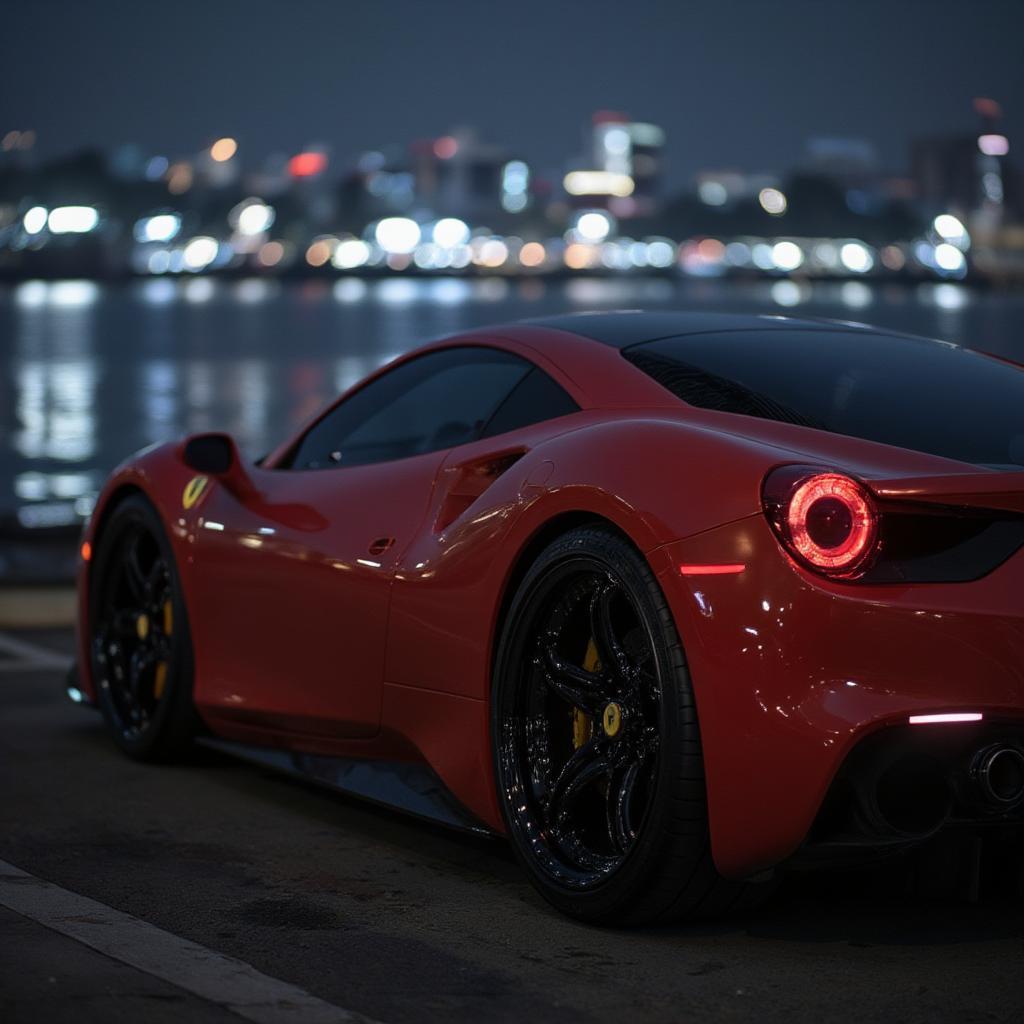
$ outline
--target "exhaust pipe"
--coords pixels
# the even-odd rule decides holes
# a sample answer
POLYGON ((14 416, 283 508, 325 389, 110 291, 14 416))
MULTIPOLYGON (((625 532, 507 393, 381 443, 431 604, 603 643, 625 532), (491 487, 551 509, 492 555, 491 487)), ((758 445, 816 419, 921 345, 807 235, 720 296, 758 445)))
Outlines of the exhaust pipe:
POLYGON ((875 804, 884 823, 891 829, 908 836, 925 836, 937 830, 947 819, 951 808, 951 792, 943 767, 929 756, 910 754, 901 757, 892 762, 877 776, 875 786, 875 804))
POLYGON ((1007 811, 1024 799, 1024 753, 1017 747, 996 743, 977 752, 972 760, 971 775, 987 803, 993 807, 1007 811))

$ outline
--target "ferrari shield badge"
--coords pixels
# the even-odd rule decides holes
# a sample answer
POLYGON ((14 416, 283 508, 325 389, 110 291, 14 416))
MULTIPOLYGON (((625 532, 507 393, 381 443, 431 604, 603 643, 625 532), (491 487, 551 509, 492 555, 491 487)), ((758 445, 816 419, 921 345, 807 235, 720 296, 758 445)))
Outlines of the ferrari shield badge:
POLYGON ((204 475, 199 475, 191 479, 184 489, 182 496, 182 505, 185 510, 189 510, 195 506, 206 492, 209 482, 209 478, 204 475))

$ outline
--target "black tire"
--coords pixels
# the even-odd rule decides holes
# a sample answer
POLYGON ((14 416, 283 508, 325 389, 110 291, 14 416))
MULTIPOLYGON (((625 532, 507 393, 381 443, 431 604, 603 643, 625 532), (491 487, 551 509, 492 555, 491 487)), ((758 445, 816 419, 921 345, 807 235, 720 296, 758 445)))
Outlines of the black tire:
POLYGON ((575 529, 552 542, 530 567, 511 601, 496 659, 491 722, 499 800, 515 853, 537 889, 556 909, 591 923, 637 925, 713 916, 754 906, 774 889, 772 882, 733 882, 720 877, 711 858, 703 759, 694 697, 681 643, 667 603, 647 562, 623 536, 598 525, 575 529))
POLYGON ((134 758, 146 761, 170 760, 182 753, 189 745, 199 725, 192 701, 193 659, 188 619, 173 551, 161 521, 152 504, 140 494, 132 494, 118 503, 104 523, 90 568, 88 624, 92 670, 98 704, 112 737, 121 749, 134 758))

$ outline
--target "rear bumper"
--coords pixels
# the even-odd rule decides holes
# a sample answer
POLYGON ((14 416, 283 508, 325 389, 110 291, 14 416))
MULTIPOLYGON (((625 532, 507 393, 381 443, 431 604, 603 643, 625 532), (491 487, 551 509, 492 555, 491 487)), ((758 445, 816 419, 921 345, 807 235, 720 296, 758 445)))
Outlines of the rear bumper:
POLYGON ((984 722, 959 724, 955 727, 923 727, 895 725, 875 731, 859 742, 838 770, 806 840, 789 863, 795 867, 854 866, 917 847, 941 835, 966 834, 1020 839, 1024 834, 1024 721, 991 717, 984 722))
MULTIPOLYGON (((739 878, 786 860, 806 842, 836 776, 855 748, 875 733, 898 729, 908 737, 910 715, 963 711, 982 712, 985 720, 1024 727, 1024 551, 983 579, 972 583, 870 586, 821 580, 794 566, 781 550, 763 517, 756 515, 657 550, 652 557, 684 642, 696 696, 705 759, 713 856, 721 873, 739 878), (683 577, 680 564, 742 564, 743 572, 683 577)), ((913 726, 914 732, 963 728, 957 724, 913 726)))

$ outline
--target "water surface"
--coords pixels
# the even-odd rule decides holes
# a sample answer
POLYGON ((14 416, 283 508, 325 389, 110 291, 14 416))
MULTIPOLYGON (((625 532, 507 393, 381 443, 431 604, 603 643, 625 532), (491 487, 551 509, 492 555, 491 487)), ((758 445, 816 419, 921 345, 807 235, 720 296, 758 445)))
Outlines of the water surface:
POLYGON ((856 282, 799 285, 792 281, 748 283, 580 278, 563 282, 445 279, 346 280, 289 284, 255 279, 231 283, 196 277, 186 281, 159 279, 110 286, 81 281, 37 282, 0 287, 0 522, 34 526, 68 524, 86 512, 109 469, 136 449, 191 432, 214 429, 230 431, 253 458, 272 447, 325 402, 377 366, 426 339, 474 326, 567 311, 637 307, 785 313, 858 320, 941 338, 1024 361, 1024 294, 979 293, 955 284, 878 285, 856 282))

